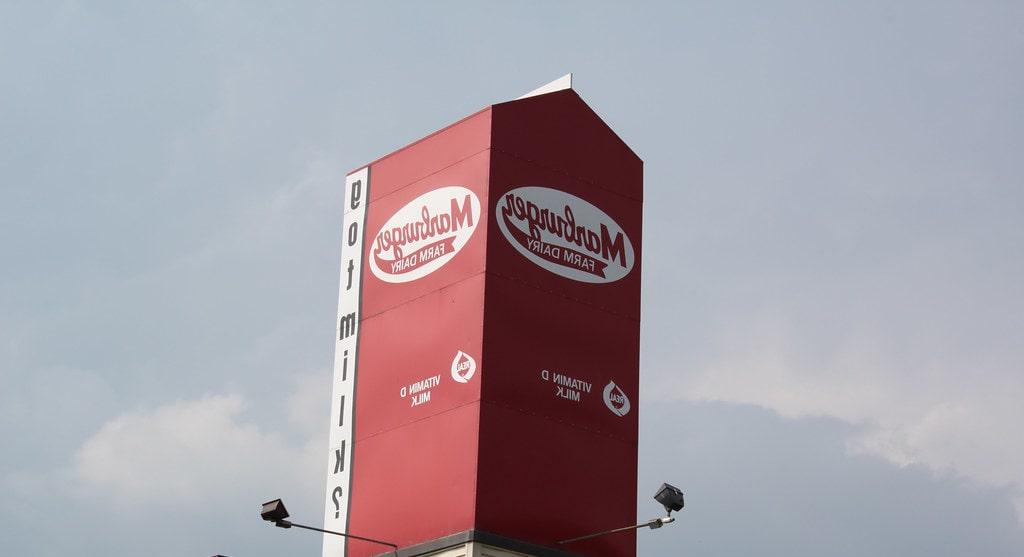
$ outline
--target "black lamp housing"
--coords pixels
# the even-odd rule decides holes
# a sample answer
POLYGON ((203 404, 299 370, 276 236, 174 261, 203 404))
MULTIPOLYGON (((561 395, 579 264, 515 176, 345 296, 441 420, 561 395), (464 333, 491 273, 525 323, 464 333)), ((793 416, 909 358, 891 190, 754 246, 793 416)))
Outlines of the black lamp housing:
POLYGON ((681 490, 664 482, 655 495, 654 498, 657 502, 663 505, 670 517, 672 511, 680 511, 684 506, 684 496, 681 490))
POLYGON ((262 505, 261 518, 266 521, 278 523, 287 519, 289 515, 281 499, 276 499, 271 501, 267 502, 262 505))

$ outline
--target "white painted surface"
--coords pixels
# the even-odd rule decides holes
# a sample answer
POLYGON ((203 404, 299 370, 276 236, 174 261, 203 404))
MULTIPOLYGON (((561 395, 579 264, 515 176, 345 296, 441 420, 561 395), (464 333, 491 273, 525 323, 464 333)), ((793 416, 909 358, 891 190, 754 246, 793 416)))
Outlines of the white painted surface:
POLYGON ((384 224, 373 239, 370 260, 370 268, 376 277, 386 282, 397 283, 407 282, 421 278, 437 270, 453 258, 472 237, 481 214, 480 201, 473 191, 463 186, 446 186, 427 192, 412 200, 393 214, 384 224), (439 244, 441 248, 421 250, 439 244), (424 253, 429 253, 430 259, 424 262, 424 253), (450 241, 450 248, 444 245, 450 241), (396 262, 401 267, 396 270, 396 262))
MULTIPOLYGON (((369 193, 369 168, 364 168, 346 177, 344 196, 343 234, 337 327, 335 336, 336 342, 327 463, 327 479, 323 527, 328 530, 346 532, 350 493, 354 410, 353 406, 355 377, 357 368, 357 351, 360 326, 361 278, 363 274, 363 258, 364 230, 369 193)), ((346 540, 341 536, 323 535, 323 557, 336 557, 346 555, 346 540)))
POLYGON ((572 73, 569 73, 555 80, 541 86, 515 99, 518 100, 572 88, 572 73))
POLYGON ((553 273, 576 281, 592 283, 610 283, 627 276, 635 264, 635 256, 630 238, 616 221, 598 207, 583 199, 557 189, 538 186, 525 186, 512 189, 506 192, 493 213, 501 232, 512 247, 533 263, 553 273), (602 240, 604 235, 608 236, 607 241, 602 240))

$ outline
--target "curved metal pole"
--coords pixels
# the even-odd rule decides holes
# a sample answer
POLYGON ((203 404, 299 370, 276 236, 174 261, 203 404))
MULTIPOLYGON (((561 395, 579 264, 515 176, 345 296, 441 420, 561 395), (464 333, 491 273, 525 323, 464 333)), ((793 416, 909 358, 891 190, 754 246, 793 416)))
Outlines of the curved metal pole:
POLYGON ((647 522, 625 527, 608 530, 574 538, 558 541, 555 543, 561 545, 568 544, 598 537, 610 534, 639 529, 646 527, 653 529, 659 528, 665 524, 674 522, 675 518, 669 516, 667 517, 653 519, 647 522))
POLYGON ((275 526, 286 528, 295 527, 345 537, 378 544, 388 546, 392 548, 395 555, 397 556, 399 547, 395 544, 388 542, 341 532, 327 530, 315 527, 298 524, 287 520, 280 520, 275 522, 275 526))

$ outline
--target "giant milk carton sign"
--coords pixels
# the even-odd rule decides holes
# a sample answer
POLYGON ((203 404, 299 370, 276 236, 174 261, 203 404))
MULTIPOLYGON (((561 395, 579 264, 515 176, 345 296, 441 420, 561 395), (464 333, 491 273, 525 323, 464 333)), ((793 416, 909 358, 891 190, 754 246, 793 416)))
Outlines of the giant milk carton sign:
MULTIPOLYGON (((558 552, 557 541, 635 520, 642 182, 642 162, 571 89, 492 106, 351 173, 345 180, 341 271, 324 528, 394 542, 414 553, 473 539, 535 555, 558 552)), ((634 557, 636 536, 626 533, 560 549, 600 557, 634 557)), ((323 556, 368 556, 383 553, 387 547, 326 535, 323 556)))

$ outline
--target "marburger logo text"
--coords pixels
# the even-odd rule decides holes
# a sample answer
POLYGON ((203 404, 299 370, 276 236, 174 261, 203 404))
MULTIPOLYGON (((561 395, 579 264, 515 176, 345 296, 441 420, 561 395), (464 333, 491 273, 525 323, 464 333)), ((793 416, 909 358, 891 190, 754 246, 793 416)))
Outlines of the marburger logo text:
POLYGON ((580 198, 549 188, 529 187, 515 189, 506 193, 499 206, 502 229, 508 239, 522 252, 543 267, 570 278, 592 282, 606 282, 620 278, 629 272, 633 264, 631 247, 628 239, 620 227, 600 210, 580 198), (584 216, 578 216, 581 210, 584 216))
POLYGON ((371 268, 378 277, 389 282, 405 282, 419 278, 436 270, 453 257, 470 238, 479 219, 479 201, 471 191, 461 186, 448 186, 428 192, 413 200, 393 214, 374 237, 372 246, 371 268))

